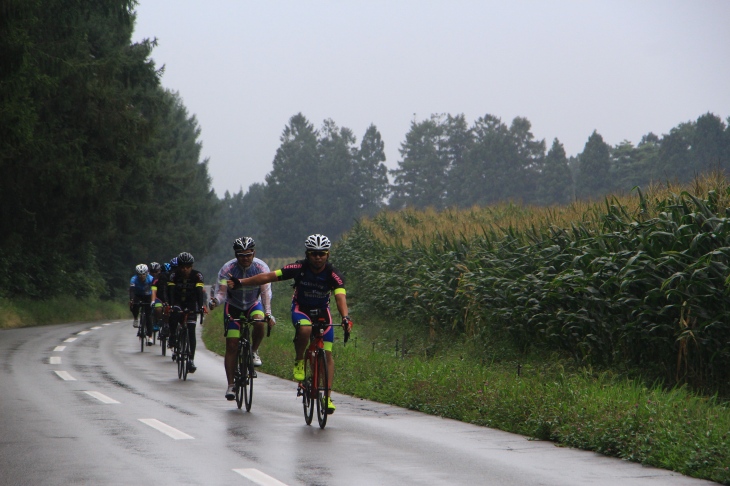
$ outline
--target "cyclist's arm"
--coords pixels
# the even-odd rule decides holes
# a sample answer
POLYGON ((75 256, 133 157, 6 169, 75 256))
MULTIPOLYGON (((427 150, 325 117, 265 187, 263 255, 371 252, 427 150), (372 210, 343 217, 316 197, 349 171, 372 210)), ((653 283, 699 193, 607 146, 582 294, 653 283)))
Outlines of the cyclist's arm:
MULTIPOLYGON (((254 276, 242 279, 237 279, 238 283, 243 286, 252 286, 263 285, 272 282, 277 281, 279 278, 278 271, 258 274, 254 276)), ((229 279, 229 282, 235 283, 235 282, 229 279)))
POLYGON ((227 301, 227 291, 228 289, 227 284, 227 280, 224 279, 219 282, 218 290, 212 299, 216 302, 216 305, 220 305, 227 301))
POLYGON ((336 304, 338 311, 342 317, 349 316, 348 308, 346 300, 346 292, 344 288, 336 288, 334 291, 334 295, 336 304))
POLYGON ((272 297, 271 289, 271 285, 272 284, 268 283, 260 286, 260 292, 262 304, 264 308, 265 315, 271 315, 271 295, 272 297))

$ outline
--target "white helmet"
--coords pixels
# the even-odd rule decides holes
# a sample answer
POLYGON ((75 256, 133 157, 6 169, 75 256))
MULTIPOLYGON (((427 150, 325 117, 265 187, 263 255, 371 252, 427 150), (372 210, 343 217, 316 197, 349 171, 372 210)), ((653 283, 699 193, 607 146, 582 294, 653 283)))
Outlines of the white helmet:
POLYGON ((313 234, 308 237, 305 242, 305 246, 307 251, 314 250, 329 250, 331 246, 331 242, 327 236, 320 234, 313 234))
POLYGON ((148 266, 145 264, 138 264, 135 268, 136 273, 141 276, 147 274, 148 272, 148 266))

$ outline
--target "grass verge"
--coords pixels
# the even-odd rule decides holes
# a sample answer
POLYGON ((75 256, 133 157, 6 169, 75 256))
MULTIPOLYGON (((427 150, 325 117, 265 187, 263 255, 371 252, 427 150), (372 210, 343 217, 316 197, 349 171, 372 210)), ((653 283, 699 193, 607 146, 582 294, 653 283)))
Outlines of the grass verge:
POLYGON ((73 297, 61 296, 47 300, 17 299, 16 300, 0 299, 0 329, 4 329, 62 323, 68 322, 91 321, 106 319, 131 318, 131 314, 127 306, 121 303, 91 299, 79 300, 73 297))
MULTIPOLYGON (((356 324, 350 343, 343 347, 341 330, 337 329, 334 349, 336 364, 335 391, 355 396, 519 434, 530 438, 554 441, 558 444, 587 450, 730 485, 730 406, 715 399, 696 395, 683 388, 665 390, 658 386, 647 386, 614 373, 575 368, 557 356, 523 358, 518 362, 503 351, 485 358, 485 350, 477 350, 468 342, 433 344, 411 332, 406 325, 393 326, 375 319, 363 320, 364 313, 351 308, 356 324), (404 337, 408 349, 403 350, 404 337)), ((289 317, 289 289, 280 283, 275 286, 274 315, 279 317, 277 325, 261 346, 262 372, 290 379, 293 360, 293 330, 289 317)), ((217 309, 206 320, 203 337, 207 347, 219 354, 224 354, 221 310, 217 309)))

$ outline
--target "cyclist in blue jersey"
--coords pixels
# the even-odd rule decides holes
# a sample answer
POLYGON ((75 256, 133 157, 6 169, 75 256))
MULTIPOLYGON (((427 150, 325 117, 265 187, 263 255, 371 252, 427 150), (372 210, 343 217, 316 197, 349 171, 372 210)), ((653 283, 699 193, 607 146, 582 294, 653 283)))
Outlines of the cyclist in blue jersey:
POLYGON ((130 278, 129 297, 129 306, 134 318, 133 327, 139 327, 138 315, 139 317, 140 307, 147 317, 145 333, 148 337, 148 345, 152 345, 151 339, 152 335, 152 325, 150 317, 150 307, 152 291, 151 289, 154 279, 149 273, 147 264, 138 264, 135 268, 135 274, 130 278))
POLYGON ((240 335, 240 324, 235 321, 243 315, 257 321, 253 327, 251 345, 253 353, 253 360, 254 366, 261 366, 262 362, 259 356, 258 351, 265 334, 264 320, 268 322, 270 326, 274 326, 276 322, 271 313, 271 287, 270 283, 249 287, 239 286, 228 287, 226 282, 265 273, 270 272, 268 265, 261 260, 255 257, 255 240, 250 237, 240 237, 233 242, 233 249, 235 253, 235 258, 225 263, 221 268, 218 275, 219 284, 217 293, 209 302, 210 309, 225 302, 224 315, 224 334, 226 338, 226 352, 224 362, 228 386, 224 397, 229 400, 235 400, 234 385, 234 371, 240 335))
MULTIPOLYGON (((334 329, 331 325, 332 319, 329 307, 330 295, 334 293, 335 303, 342 318, 341 325, 349 333, 353 324, 348 314, 344 277, 328 260, 331 243, 328 237, 320 234, 312 234, 305 241, 305 259, 285 266, 281 269, 238 280, 229 279, 227 284, 230 289, 237 285, 253 286, 281 280, 295 279, 292 303, 292 322, 295 328, 295 349, 296 357, 293 371, 294 379, 300 381, 304 379, 304 354, 312 332, 312 321, 323 317, 329 325, 324 335, 324 346, 328 367, 328 388, 332 387, 334 372, 334 361, 332 355, 332 348, 334 337, 334 329)), ((331 414, 336 408, 330 397, 327 412, 331 414)))

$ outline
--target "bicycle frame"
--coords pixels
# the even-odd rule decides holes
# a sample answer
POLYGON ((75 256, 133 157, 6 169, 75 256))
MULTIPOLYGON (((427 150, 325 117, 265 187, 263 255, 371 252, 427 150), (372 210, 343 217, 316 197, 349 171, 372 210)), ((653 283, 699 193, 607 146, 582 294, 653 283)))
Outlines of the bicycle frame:
MULTIPOLYGON (((190 360, 190 346, 188 330, 188 326, 190 323, 190 314, 195 314, 198 312, 187 309, 181 310, 179 307, 174 310, 181 312, 182 317, 177 324, 175 349, 174 352, 174 357, 178 365, 178 378, 186 381, 188 373, 188 364, 190 360)), ((201 314, 201 323, 202 321, 202 312, 201 314)))
POLYGON ((236 398, 236 402, 239 410, 245 402, 246 407, 246 411, 250 411, 252 405, 253 385, 253 380, 256 376, 253 361, 253 353, 251 337, 251 325, 259 321, 247 317, 235 319, 227 314, 227 320, 239 323, 240 329, 234 373, 234 391, 236 398))
POLYGON ((325 427, 327 420, 327 408, 330 391, 328 381, 328 369, 323 337, 328 327, 332 325, 324 322, 324 318, 320 318, 312 324, 312 332, 309 345, 305 353, 305 379, 298 384, 297 396, 303 396, 303 408, 306 425, 310 425, 313 417, 314 407, 316 403, 318 422, 321 428, 325 427))

